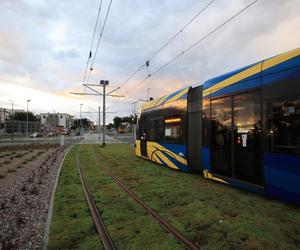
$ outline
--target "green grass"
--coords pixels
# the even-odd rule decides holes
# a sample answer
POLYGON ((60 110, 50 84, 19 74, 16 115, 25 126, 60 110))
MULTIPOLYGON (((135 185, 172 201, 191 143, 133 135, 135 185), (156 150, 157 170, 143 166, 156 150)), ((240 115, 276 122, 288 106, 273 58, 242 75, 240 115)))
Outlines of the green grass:
MULTIPOLYGON (((80 145, 81 162, 92 192, 110 233, 118 249, 173 249, 182 247, 171 237, 120 189, 103 170, 101 166, 107 167, 152 208, 156 210, 161 216, 190 239, 198 243, 202 249, 300 249, 300 211, 299 207, 273 200, 245 191, 204 179, 201 175, 179 172, 136 157, 133 152, 133 148, 125 144, 113 144, 102 148, 98 145, 80 145)), ((59 191, 66 180, 65 175, 73 174, 73 178, 80 179, 75 173, 75 151, 73 150, 67 158, 68 164, 65 162, 56 195, 56 199, 63 194, 58 194, 63 191, 64 195, 73 195, 75 189, 66 189, 59 191)), ((71 224, 73 217, 56 217, 57 212, 52 219, 61 224, 71 224)), ((74 203, 61 203, 61 209, 70 209, 74 203)), ((72 236, 60 231, 66 238, 67 242, 72 236)), ((55 244, 56 247, 64 248, 64 245, 55 244)), ((69 179, 70 184, 74 185, 74 179, 69 179)), ((89 218, 88 211, 85 218, 89 218)), ((82 207, 85 203, 82 198, 82 207)))
POLYGON ((101 216, 104 221, 117 249, 141 249, 142 245, 144 249, 182 249, 182 246, 171 236, 164 231, 157 221, 156 221, 151 217, 122 190, 115 183, 95 162, 97 161, 93 151, 93 146, 80 146, 80 161, 88 182, 96 204, 101 212, 101 216))
POLYGON ((232 248, 265 249, 296 249, 300 247, 300 208, 263 197, 247 191, 241 190, 205 179, 201 175, 183 173, 149 162, 134 156, 132 147, 125 144, 119 145, 109 145, 104 148, 90 146, 97 157, 98 167, 104 166, 109 167, 113 173, 119 177, 129 187, 133 190, 164 218, 191 239, 199 242, 203 249, 228 249, 232 248))
POLYGON ((50 229, 50 234, 48 246, 48 249, 101 249, 101 244, 95 230, 84 195, 81 185, 76 166, 76 148, 74 147, 69 153, 64 162, 63 165, 57 189, 55 195, 53 213, 50 229))

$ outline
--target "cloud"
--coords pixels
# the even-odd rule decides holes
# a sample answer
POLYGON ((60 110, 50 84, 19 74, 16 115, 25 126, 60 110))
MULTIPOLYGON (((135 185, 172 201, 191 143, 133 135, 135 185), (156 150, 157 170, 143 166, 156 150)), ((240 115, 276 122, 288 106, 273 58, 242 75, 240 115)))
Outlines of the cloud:
POLYGON ((59 50, 54 54, 54 58, 58 60, 62 60, 70 58, 70 59, 75 58, 76 58, 80 57, 79 53, 76 49, 72 48, 72 49, 63 50, 59 50))
MULTIPOLYGON (((99 1, 95 0, 76 1, 58 0, 49 1, 17 0, 0 0, 0 85, 3 90, 0 94, 0 103, 6 103, 8 99, 15 99, 16 103, 20 102, 24 93, 32 98, 31 107, 35 112, 56 110, 61 112, 78 113, 78 102, 83 102, 94 107, 101 105, 100 97, 87 97, 83 98, 71 97, 66 93, 81 87, 85 67, 90 48, 91 39, 99 1)), ((154 72, 184 49, 188 47, 252 1, 248 0, 227 1, 221 0, 215 2, 161 52, 150 61, 150 66, 140 71, 119 92, 127 94, 125 99, 108 99, 108 106, 115 111, 130 112, 131 102, 138 98, 146 98, 146 88, 151 88, 151 96, 156 97, 167 94, 185 86, 194 86, 202 83, 209 78, 291 49, 300 46, 300 24, 300 7, 299 0, 280 1, 259 1, 243 14, 188 52, 181 56, 147 81, 137 85, 146 76, 154 72)), ((90 83, 97 83, 102 79, 110 79, 110 86, 117 86, 123 82, 156 51, 202 8, 210 1, 185 0, 141 1, 131 0, 113 2, 103 37, 90 79, 90 83)), ((103 24, 105 10, 107 9, 109 1, 104 0, 100 23, 103 24)), ((95 45, 100 34, 97 29, 95 45)))

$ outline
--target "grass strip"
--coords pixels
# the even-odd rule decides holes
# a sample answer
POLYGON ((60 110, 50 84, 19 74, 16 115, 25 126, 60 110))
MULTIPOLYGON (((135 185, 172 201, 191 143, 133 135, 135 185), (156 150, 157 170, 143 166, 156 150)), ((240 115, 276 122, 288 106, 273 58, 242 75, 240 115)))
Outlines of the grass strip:
POLYGON ((107 175, 107 173, 96 164, 96 158, 94 154, 94 145, 80 145, 80 154, 81 166, 85 174, 91 192, 92 192, 94 200, 100 211, 101 216, 112 238, 117 249, 184 249, 182 245, 172 236, 167 233, 151 216, 146 213, 144 209, 137 204, 107 175))
POLYGON ((81 184, 79 175, 78 175, 76 163, 76 156, 77 148, 73 147, 66 157, 62 167, 60 176, 54 199, 54 205, 49 238, 48 249, 103 249, 98 235, 95 230, 95 229, 84 194, 81 184))
MULTIPOLYGON (((101 174, 101 165, 105 165, 119 178, 151 207, 157 211, 160 215, 189 238, 199 243, 203 249, 300 249, 300 212, 299 207, 277 201, 249 192, 207 180, 200 175, 185 173, 173 170, 136 157, 133 152, 133 148, 125 144, 113 144, 102 148, 97 145, 91 145, 83 146, 89 149, 93 149, 93 153, 88 154, 93 155, 101 174)), ((110 211, 110 216, 106 214, 107 219, 114 221, 124 219, 124 209, 120 209, 118 213, 110 211)), ((104 202, 111 203, 117 202, 113 197, 119 194, 111 190, 110 195, 104 202)), ((104 193, 108 193, 111 187, 99 185, 98 187, 104 193)), ((98 183, 98 177, 94 179, 98 183)))

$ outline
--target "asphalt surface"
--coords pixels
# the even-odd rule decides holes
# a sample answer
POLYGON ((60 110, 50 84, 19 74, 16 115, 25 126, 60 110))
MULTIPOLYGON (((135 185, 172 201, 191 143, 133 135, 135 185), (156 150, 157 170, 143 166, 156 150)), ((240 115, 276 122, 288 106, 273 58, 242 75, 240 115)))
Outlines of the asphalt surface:
MULTIPOLYGON (((103 139, 102 134, 99 140, 99 134, 93 133, 87 133, 85 134, 84 135, 84 139, 79 143, 84 144, 101 144, 103 143, 103 139)), ((122 143, 123 142, 111 136, 107 135, 105 137, 105 142, 108 144, 118 143, 122 143)))
MULTIPOLYGON (((65 144, 72 144, 81 140, 80 144, 102 144, 103 142, 103 138, 102 133, 99 139, 99 133, 86 133, 82 136, 74 136, 70 135, 61 137, 62 136, 48 137, 31 138, 25 137, 15 137, 13 142, 12 140, 11 142, 11 138, 1 138, 0 136, 0 146, 19 145, 36 143, 41 144, 60 144, 63 139, 65 144)), ((107 135, 105 136, 106 142, 107 144, 120 143, 133 143, 133 137, 132 133, 119 134, 115 133, 117 134, 113 134, 107 135)))

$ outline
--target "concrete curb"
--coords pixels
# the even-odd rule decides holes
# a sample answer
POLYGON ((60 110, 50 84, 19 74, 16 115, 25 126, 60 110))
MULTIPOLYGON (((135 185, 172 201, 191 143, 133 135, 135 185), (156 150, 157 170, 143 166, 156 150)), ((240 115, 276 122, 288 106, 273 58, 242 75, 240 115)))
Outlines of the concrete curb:
POLYGON ((54 197, 58 183, 59 178, 62 166, 64 161, 66 157, 70 151, 76 144, 72 144, 67 150, 60 164, 58 171, 53 189, 49 206, 48 210, 48 214, 47 219, 43 242, 44 242, 43 250, 45 250, 47 249, 49 237, 50 227, 52 217, 52 213, 54 201, 54 197))

